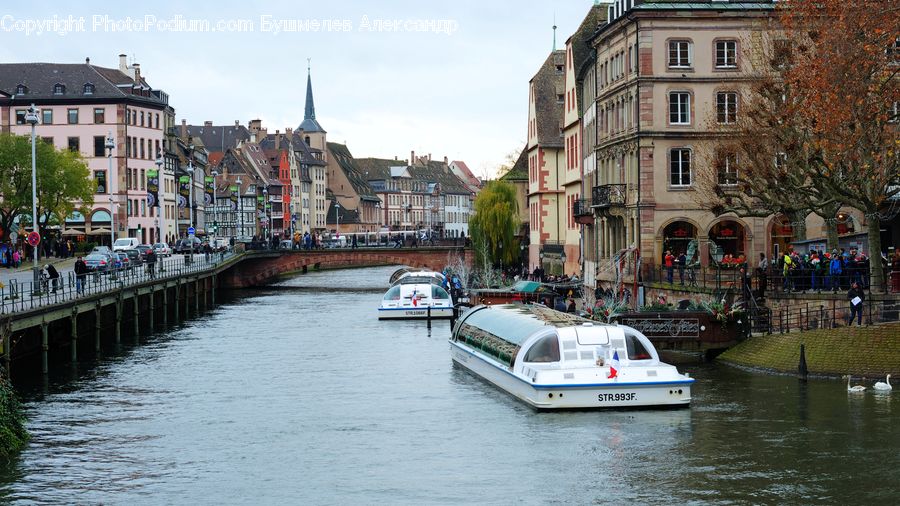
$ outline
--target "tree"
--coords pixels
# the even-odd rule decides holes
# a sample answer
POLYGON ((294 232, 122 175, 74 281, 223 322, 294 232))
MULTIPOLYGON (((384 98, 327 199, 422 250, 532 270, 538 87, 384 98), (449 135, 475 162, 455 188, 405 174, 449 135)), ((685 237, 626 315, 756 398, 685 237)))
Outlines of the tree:
POLYGON ((801 106, 796 109, 796 120, 810 131, 810 150, 822 155, 812 167, 814 184, 842 203, 862 211, 866 219, 869 250, 874 259, 872 263, 872 286, 883 286, 883 268, 879 257, 881 253, 880 224, 897 212, 886 212, 889 200, 900 193, 900 169, 898 165, 897 104, 900 100, 898 77, 900 70, 900 47, 898 29, 900 25, 900 11, 894 3, 877 0, 792 0, 781 3, 778 16, 795 48, 791 63, 784 72, 784 81, 795 93, 801 106))
MULTIPOLYGON (((79 153, 68 150, 57 151, 53 146, 38 139, 36 147, 37 203, 37 223, 41 233, 55 220, 61 224, 75 209, 84 210, 92 204, 95 186, 88 169, 79 153)), ((4 134, 0 138, 0 219, 4 241, 8 239, 9 231, 17 219, 27 218, 30 224, 32 208, 31 175, 31 152, 30 137, 4 134)))
POLYGON ((479 191, 474 203, 475 212, 470 219, 470 234, 479 264, 484 265, 500 262, 507 265, 512 263, 518 253, 519 249, 515 235, 519 225, 518 212, 515 189, 511 184, 501 181, 490 181, 479 191))

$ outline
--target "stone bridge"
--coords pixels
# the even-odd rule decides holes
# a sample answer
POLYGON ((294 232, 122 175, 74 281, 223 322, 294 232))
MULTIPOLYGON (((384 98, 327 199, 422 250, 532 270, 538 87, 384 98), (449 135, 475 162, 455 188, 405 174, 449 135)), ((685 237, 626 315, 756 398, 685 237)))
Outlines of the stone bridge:
POLYGON ((305 272, 308 268, 389 265, 401 265, 439 271, 447 265, 460 261, 471 267, 474 255, 471 248, 454 247, 376 248, 301 250, 260 250, 248 251, 235 262, 220 270, 218 274, 219 286, 227 288, 241 288, 261 285, 276 277, 289 272, 305 272))

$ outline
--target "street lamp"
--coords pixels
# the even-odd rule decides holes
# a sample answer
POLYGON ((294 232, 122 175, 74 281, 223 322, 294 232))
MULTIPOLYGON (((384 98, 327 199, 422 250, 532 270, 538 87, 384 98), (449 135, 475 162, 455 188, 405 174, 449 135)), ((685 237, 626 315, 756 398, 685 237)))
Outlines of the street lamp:
POLYGON ((560 255, 562 273, 561 274, 565 275, 565 266, 566 258, 567 258, 565 253, 563 250, 560 255))
POLYGON ((412 204, 407 201, 404 206, 406 212, 406 216, 407 226, 409 226, 410 221, 409 216, 411 209, 411 205, 412 204))
POLYGON ((157 218, 155 222, 157 229, 157 242, 166 242, 163 231, 164 225, 161 228, 160 224, 164 222, 164 218, 165 208, 163 204, 164 200, 164 186, 163 181, 162 166, 164 162, 161 152, 160 154, 159 152, 154 164, 157 166, 158 195, 157 206, 157 218))
MULTIPOLYGON (((110 212, 111 220, 110 227, 111 243, 110 248, 112 252, 115 240, 115 219, 116 211, 115 207, 116 203, 112 194, 109 196, 110 208, 110 212)), ((116 274, 115 265, 113 265, 110 274, 110 280, 116 279, 116 274)), ((118 261, 114 252, 111 260, 114 262, 118 261)))
POLYGON ((216 179, 219 174, 217 170, 212 170, 212 174, 214 182, 213 187, 213 225, 214 231, 218 236, 217 215, 217 195, 216 197, 217 189, 217 184, 216 179))
POLYGON ((339 202, 335 199, 336 222, 336 237, 340 238, 339 231, 339 212, 340 206, 339 202))
MULTIPOLYGON (((33 103, 26 113, 25 119, 27 123, 31 125, 31 150, 32 172, 32 225, 33 233, 38 234, 37 213, 36 176, 36 126, 39 121, 39 111, 33 103)), ((38 244, 33 246, 33 282, 32 291, 40 292, 40 273, 38 265, 38 244)))
POLYGON ((267 248, 271 246, 271 237, 270 239, 271 224, 268 209, 269 204, 268 193, 269 193, 267 188, 263 188, 264 204, 263 214, 266 221, 266 225, 264 235, 265 239, 266 237, 267 248))
POLYGON ((242 182, 241 178, 238 176, 235 181, 238 188, 239 211, 239 215, 240 231, 237 235, 238 239, 244 237, 243 212, 243 195, 241 186, 242 182))
MULTIPOLYGON (((190 146, 191 152, 191 160, 189 161, 189 165, 187 169, 190 178, 189 189, 189 200, 188 204, 189 218, 189 225, 188 230, 192 229, 194 225, 193 207, 194 201, 193 190, 194 192, 194 178, 193 180, 194 169, 192 163, 192 146, 190 146)), ((188 232, 187 237, 189 244, 191 259, 193 259, 193 238, 188 232)))

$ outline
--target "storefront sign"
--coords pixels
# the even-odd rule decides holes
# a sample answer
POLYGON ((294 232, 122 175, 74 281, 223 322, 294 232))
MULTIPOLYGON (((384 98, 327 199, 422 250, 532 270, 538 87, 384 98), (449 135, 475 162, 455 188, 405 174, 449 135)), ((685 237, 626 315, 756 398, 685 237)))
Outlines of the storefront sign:
POLYGON ((668 337, 695 338, 699 337, 700 326, 699 319, 695 318, 686 318, 674 317, 672 318, 625 318, 621 320, 622 324, 632 327, 639 331, 649 338, 664 338, 668 337))

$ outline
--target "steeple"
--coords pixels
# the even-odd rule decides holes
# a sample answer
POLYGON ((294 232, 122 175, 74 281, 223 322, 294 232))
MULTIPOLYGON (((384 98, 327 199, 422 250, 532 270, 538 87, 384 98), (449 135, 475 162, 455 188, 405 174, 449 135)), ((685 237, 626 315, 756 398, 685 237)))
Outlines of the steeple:
POLYGON ((300 124, 299 129, 307 132, 326 132, 317 121, 315 115, 315 111, 311 79, 311 72, 308 58, 308 73, 304 119, 302 123, 300 124))

